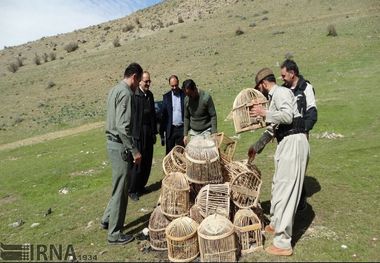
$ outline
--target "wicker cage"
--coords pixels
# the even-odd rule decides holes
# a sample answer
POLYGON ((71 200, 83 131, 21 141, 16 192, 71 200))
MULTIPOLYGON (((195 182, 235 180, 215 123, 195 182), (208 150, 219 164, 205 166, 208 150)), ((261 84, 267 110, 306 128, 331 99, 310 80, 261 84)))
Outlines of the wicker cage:
POLYGON ((230 220, 221 215, 214 214, 205 218, 199 226, 198 231, 199 248, 200 252, 201 262, 235 262, 237 258, 236 257, 236 243, 235 239, 234 226, 230 220))
POLYGON ((204 218, 212 214, 217 213, 223 215, 228 218, 230 213, 230 187, 228 182, 223 184, 209 184, 203 187, 199 192, 195 200, 196 205, 200 208, 200 213, 204 218))
POLYGON ((260 220, 256 214, 250 209, 240 209, 235 215, 234 222, 235 230, 240 248, 241 254, 244 255, 255 251, 263 248, 262 231, 262 224, 260 220))
POLYGON ((165 230, 171 221, 163 214, 159 206, 157 206, 152 213, 150 217, 148 226, 150 243, 151 247, 156 250, 167 250, 167 244, 165 230))
POLYGON ((249 113, 250 109, 255 105, 260 104, 267 108, 269 103, 263 94, 259 91, 253 88, 248 88, 241 91, 234 100, 232 112, 235 130, 236 133, 239 133, 251 130, 255 130, 266 126, 264 118, 260 117, 251 117, 249 113))
POLYGON ((170 261, 175 262, 188 262, 194 260, 199 254, 199 248, 198 244, 197 233, 198 223, 189 217, 181 217, 172 221, 167 227, 165 232, 167 241, 168 251, 168 257, 170 261))
POLYGON ((238 161, 251 171, 255 172, 261 180, 261 172, 257 166, 252 162, 251 162, 247 159, 243 159, 245 160, 238 161))
POLYGON ((182 216, 187 215, 189 211, 189 192, 190 190, 189 185, 186 179, 185 174, 177 172, 172 172, 163 179, 162 184, 162 188, 160 197, 161 199, 161 209, 163 214, 171 218, 174 218, 182 216))
POLYGON ((186 165, 186 173, 187 179, 191 182, 198 184, 218 183, 222 183, 223 179, 221 172, 220 157, 218 148, 214 140, 210 138, 205 138, 201 136, 194 136, 192 140, 187 144, 185 149, 186 165))
POLYGON ((235 153, 236 147, 236 141, 233 140, 227 136, 222 132, 216 134, 216 138, 218 145, 219 150, 221 159, 223 160, 232 161, 235 153))
POLYGON ((241 162, 236 161, 230 163, 227 168, 230 172, 231 198, 235 204, 240 208, 249 208, 257 206, 261 189, 262 182, 260 178, 261 176, 258 170, 253 169, 256 166, 252 166, 249 168, 241 162))
POLYGON ((203 221, 204 218, 201 213, 201 209, 197 204, 193 204, 195 205, 191 206, 189 214, 190 214, 190 218, 191 218, 199 224, 203 221))
POLYGON ((171 172, 178 172, 185 173, 186 171, 186 159, 184 155, 185 149, 185 148, 179 145, 177 145, 173 147, 173 149, 164 157, 163 162, 163 170, 165 174, 166 175, 167 175, 171 172))

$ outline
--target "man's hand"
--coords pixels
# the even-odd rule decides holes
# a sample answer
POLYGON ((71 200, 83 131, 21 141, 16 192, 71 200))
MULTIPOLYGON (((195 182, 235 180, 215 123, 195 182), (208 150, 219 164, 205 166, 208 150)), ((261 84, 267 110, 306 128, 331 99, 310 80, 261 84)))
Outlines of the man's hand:
POLYGON ((256 106, 256 104, 250 109, 249 113, 251 118, 252 117, 265 117, 266 115, 266 110, 261 104, 257 104, 256 106))
POLYGON ((137 152, 133 157, 134 160, 133 161, 134 164, 139 165, 141 163, 142 155, 141 156, 140 152, 137 152))
POLYGON ((184 136, 183 141, 184 145, 186 146, 188 142, 188 136, 184 136))
POLYGON ((254 161, 256 155, 256 151, 254 149, 254 145, 251 145, 248 150, 248 163, 250 163, 254 161))
POLYGON ((165 146, 165 138, 163 137, 161 137, 161 146, 165 146))

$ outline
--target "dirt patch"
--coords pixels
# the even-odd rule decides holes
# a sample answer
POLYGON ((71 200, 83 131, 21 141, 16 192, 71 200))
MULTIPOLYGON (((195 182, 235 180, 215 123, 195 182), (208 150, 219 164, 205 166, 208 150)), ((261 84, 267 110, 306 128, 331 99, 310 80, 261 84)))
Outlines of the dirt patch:
POLYGON ((60 138, 76 134, 94 129, 99 128, 104 126, 104 122, 100 122, 92 123, 84 125, 78 127, 65 130, 53 132, 42 135, 29 138, 14 142, 6 144, 0 145, 0 151, 2 150, 6 150, 18 148, 24 146, 35 144, 60 138))
POLYGON ((12 195, 7 195, 5 196, 0 198, 0 206, 11 203, 15 202, 17 199, 17 197, 12 195))

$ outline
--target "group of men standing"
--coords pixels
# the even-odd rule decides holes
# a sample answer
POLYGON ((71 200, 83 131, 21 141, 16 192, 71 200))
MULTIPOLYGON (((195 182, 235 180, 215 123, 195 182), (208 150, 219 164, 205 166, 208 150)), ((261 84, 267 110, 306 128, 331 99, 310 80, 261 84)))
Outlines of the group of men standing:
POLYGON ((101 220, 101 227, 108 230, 108 244, 126 244, 134 239, 132 235, 127 235, 122 233, 128 202, 128 197, 135 201, 139 201, 139 196, 147 192, 146 185, 148 181, 151 169, 153 157, 153 147, 156 142, 157 128, 159 122, 159 130, 162 146, 166 145, 166 153, 170 152, 175 145, 185 146, 188 141, 188 135, 207 134, 216 133, 217 125, 216 111, 211 96, 205 91, 198 89, 194 81, 190 79, 184 81, 180 89, 177 75, 169 76, 169 83, 171 90, 163 95, 161 120, 157 120, 153 93, 149 90, 151 81, 149 72, 143 70, 139 64, 133 63, 126 68, 123 80, 109 91, 107 103, 107 113, 106 126, 107 148, 112 167, 112 194, 101 220))
MULTIPOLYGON (((161 118, 158 132, 153 93, 149 89, 151 82, 149 73, 143 70, 139 64, 133 62, 125 70, 124 79, 109 92, 107 106, 106 134, 108 152, 112 167, 112 195, 101 221, 101 227, 108 230, 108 244, 125 244, 133 240, 133 236, 122 233, 129 196, 133 200, 138 200, 140 195, 145 193, 153 159, 153 146, 156 142, 156 136, 159 132, 162 147, 166 145, 166 155, 170 152, 175 145, 185 146, 189 140, 189 136, 213 134, 217 132, 217 115, 213 100, 209 93, 198 88, 192 79, 185 80, 180 89, 178 76, 172 75, 168 79, 171 90, 163 95, 161 118)), ((277 85, 275 75, 271 69, 263 68, 255 75, 256 88, 264 94, 270 102, 267 110, 261 105, 255 105, 249 114, 266 118, 267 128, 258 141, 248 148, 248 156, 252 161, 274 137, 278 143, 274 158, 275 162, 275 171, 272 182, 272 193, 270 215, 270 224, 265 227, 265 232, 274 234, 273 244, 265 249, 268 253, 276 255, 292 255, 293 251, 291 244, 292 228, 296 211, 304 209, 306 205, 306 192, 303 184, 309 157, 308 134, 318 119, 313 86, 299 74, 298 65, 292 60, 285 60, 281 66, 281 77, 284 82, 283 86, 277 85)))

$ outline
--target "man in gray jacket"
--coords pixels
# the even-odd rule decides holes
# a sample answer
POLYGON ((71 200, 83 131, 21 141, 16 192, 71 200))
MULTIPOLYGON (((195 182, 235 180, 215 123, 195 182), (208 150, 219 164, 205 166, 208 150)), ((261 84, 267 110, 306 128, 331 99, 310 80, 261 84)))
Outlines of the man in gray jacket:
POLYGON ((111 89, 108 95, 107 106, 106 132, 108 153, 112 167, 112 195, 102 218, 101 225, 102 229, 108 229, 108 243, 118 245, 126 244, 134 239, 132 235, 127 235, 122 233, 127 209, 128 199, 128 177, 134 163, 138 165, 141 161, 141 155, 137 148, 133 145, 132 139, 133 119, 134 113, 132 112, 133 106, 133 95, 141 80, 143 71, 140 65, 136 63, 132 63, 126 68, 123 80, 117 85, 111 89))
POLYGON ((291 245, 292 229, 295 215, 301 194, 304 177, 309 156, 309 145, 304 130, 304 121, 301 115, 298 111, 295 97, 290 89, 277 85, 275 77, 272 71, 268 68, 264 68, 256 74, 256 88, 269 98, 269 107, 267 111, 262 105, 255 105, 250 113, 253 116, 258 116, 265 117, 268 125, 266 130, 258 141, 249 147, 248 152, 249 159, 252 160, 264 149, 265 145, 275 137, 278 143, 274 157, 275 165, 275 171, 272 181, 272 193, 270 215, 270 224, 264 228, 267 233, 274 234, 273 244, 266 248, 267 253, 275 255, 288 256, 293 255, 293 250, 291 245))

